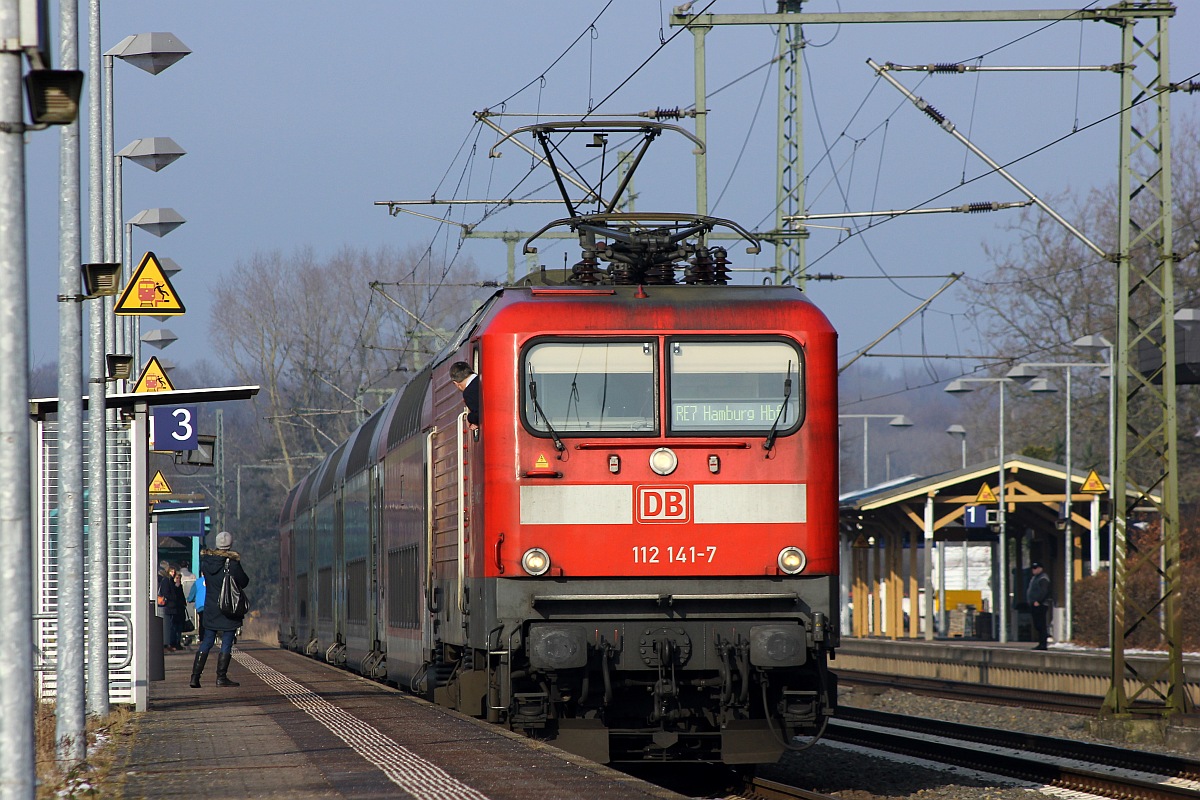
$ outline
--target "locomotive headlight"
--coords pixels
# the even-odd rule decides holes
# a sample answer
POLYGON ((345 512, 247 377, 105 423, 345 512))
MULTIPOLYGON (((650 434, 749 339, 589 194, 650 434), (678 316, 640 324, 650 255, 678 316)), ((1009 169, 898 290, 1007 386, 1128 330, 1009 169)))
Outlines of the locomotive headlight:
POLYGON ((807 559, 803 551, 796 547, 790 546, 781 550, 778 556, 777 562, 780 570, 786 574, 793 575, 801 572, 805 568, 807 559))
POLYGON ((678 465, 678 459, 675 453, 669 448, 662 447, 653 451, 650 457, 649 464, 652 470, 657 474, 663 476, 669 475, 674 472, 678 465))
POLYGON ((550 568, 550 558, 546 552, 540 548, 531 548, 524 553, 521 560, 522 567, 530 576, 539 576, 545 574, 550 568))

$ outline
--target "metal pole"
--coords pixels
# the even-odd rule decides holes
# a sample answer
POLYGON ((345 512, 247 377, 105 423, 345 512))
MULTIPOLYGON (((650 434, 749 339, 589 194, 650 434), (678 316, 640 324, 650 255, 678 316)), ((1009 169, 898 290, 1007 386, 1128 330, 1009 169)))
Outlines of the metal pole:
POLYGON ((217 438, 214 447, 214 458, 217 475, 216 498, 218 506, 218 515, 219 525, 218 530, 228 530, 227 498, 224 459, 224 450, 223 409, 217 409, 215 413, 216 419, 217 438))
POLYGON ((967 465, 967 454, 966 435, 962 436, 961 447, 961 465, 964 470, 967 465))
POLYGON ((999 525, 999 558, 1000 566, 998 584, 999 594, 998 611, 999 629, 999 642, 1004 643, 1009 641, 1008 623, 1009 619, 1008 556, 1007 548, 1006 513, 1007 500, 1005 492, 1005 413, 1004 409, 1005 387, 1005 380, 999 381, 1000 393, 999 446, 1000 451, 999 458, 1000 473, 998 481, 999 499, 998 521, 999 525))
POLYGON ((925 549, 924 568, 924 582, 926 589, 924 615, 924 637, 926 641, 932 641, 934 637, 933 611, 934 605, 933 561, 934 545, 934 501, 933 496, 929 494, 926 498, 924 513, 924 539, 925 549))
POLYGON ((1070 641, 1073 637, 1072 615, 1073 585, 1074 572, 1073 567, 1073 554, 1072 489, 1073 485, 1072 472, 1072 450, 1071 445, 1072 431, 1071 402, 1072 368, 1068 366, 1064 368, 1065 374, 1066 425, 1065 460, 1064 539, 1064 614, 1061 641, 1070 641))
MULTIPOLYGON (((86 757, 84 638, 84 564, 82 429, 82 300, 79 293, 81 256, 80 137, 78 120, 60 129, 59 269, 59 367, 57 526, 57 575, 56 754, 65 772, 79 766, 86 757)), ((78 0, 64 0, 60 5, 60 62, 63 69, 78 69, 78 0)))
POLYGON ((705 146, 696 149, 696 200, 697 214, 708 215, 706 150, 707 144, 706 75, 705 60, 705 37, 711 26, 697 25, 690 27, 694 40, 695 109, 696 113, 695 121, 696 136, 705 146))
MULTIPOLYGON (((105 301, 101 298, 91 302, 89 311, 90 365, 88 417, 88 544, 89 558, 87 611, 89 655, 87 665, 88 691, 88 711, 92 716, 103 717, 109 714, 108 635, 108 540, 106 416, 105 301)), ((89 94, 89 118, 90 154, 94 165, 90 169, 90 218, 91 248, 94 258, 104 260, 106 238, 103 234, 104 198, 102 170, 104 165, 101 114, 102 95, 97 81, 92 79, 89 94)), ((100 0, 89 0, 89 58, 92 77, 101 74, 100 15, 100 0)))
POLYGON ((868 473, 868 417, 864 416, 863 421, 863 486, 865 490, 869 486, 868 473))
POLYGON ((28 324, 25 181, 21 50, 11 44, 19 41, 18 0, 0 0, 0 124, 0 200, 0 285, 5 286, 6 302, 0 305, 0 378, 5 391, 0 392, 0 545, 5 555, 0 561, 0 628, 7 634, 0 650, 0 798, 30 798, 34 796, 34 750, 32 646, 32 553, 30 459, 28 416, 28 324))

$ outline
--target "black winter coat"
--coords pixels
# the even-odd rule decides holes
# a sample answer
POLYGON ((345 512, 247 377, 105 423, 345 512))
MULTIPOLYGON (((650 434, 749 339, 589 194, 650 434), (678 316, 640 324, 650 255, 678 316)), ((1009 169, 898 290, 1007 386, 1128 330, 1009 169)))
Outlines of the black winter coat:
POLYGON ((206 592, 203 623, 205 628, 217 631, 230 631, 238 629, 243 624, 243 617, 228 617, 219 609, 219 595, 226 559, 230 564, 230 571, 236 584, 243 589, 248 585, 249 579, 240 562, 240 554, 231 550, 206 550, 201 550, 201 571, 205 580, 206 592))
POLYGON ((163 575, 159 577, 158 590, 158 595, 166 600, 163 611, 167 615, 177 615, 185 613, 186 599, 181 588, 175 584, 173 578, 169 575, 163 575))

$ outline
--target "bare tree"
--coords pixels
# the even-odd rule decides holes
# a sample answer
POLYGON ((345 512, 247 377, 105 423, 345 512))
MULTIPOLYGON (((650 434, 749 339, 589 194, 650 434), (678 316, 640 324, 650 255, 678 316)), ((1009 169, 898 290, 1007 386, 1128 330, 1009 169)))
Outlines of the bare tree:
POLYGON ((318 259, 310 247, 286 256, 278 251, 258 253, 234 266, 217 287, 212 322, 216 352, 231 364, 238 379, 263 386, 258 405, 268 423, 269 439, 262 442, 263 458, 280 459, 280 478, 290 486, 300 478, 299 468, 338 444, 387 393, 399 387, 414 362, 413 354, 430 349, 419 334, 455 326, 469 313, 471 296, 480 294, 473 264, 467 263, 452 270, 428 267, 419 253, 405 253, 386 247, 373 251, 345 247, 328 259, 318 259))
MULTIPOLYGON (((1092 253, 1072 235, 1036 209, 1028 209, 1009 229, 1018 235, 1015 244, 1002 248, 984 248, 995 267, 985 278, 967 278, 963 287, 987 335, 991 355, 1005 355, 1013 361, 1078 361, 1083 355, 1071 345, 1082 335, 1099 334, 1115 342, 1117 265, 1092 253)), ((1176 124, 1173 150, 1174 250, 1182 257, 1175 267, 1175 301, 1177 308, 1200 306, 1200 260, 1193 245, 1200 231, 1200 126, 1194 117, 1176 124)), ((1075 370, 1073 376, 1073 440, 1076 467, 1107 467, 1108 446, 1108 386, 1098 370, 1075 370)), ((1081 195, 1066 193, 1051 201, 1062 213, 1109 253, 1116 250, 1118 196, 1115 184, 1081 195)), ((1061 413, 1053 414, 1045 403, 1022 404, 1012 406, 1012 428, 1016 441, 1045 445, 1059 459, 1064 448, 1061 413)), ((1192 434, 1200 423, 1198 403, 1179 403, 1180 456, 1183 475, 1195 475, 1200 456, 1192 434)), ((1133 201, 1150 210, 1156 186, 1149 186, 1133 201)), ((1184 496, 1200 496, 1200 485, 1193 478, 1182 483, 1184 496)), ((1146 262, 1158 256, 1143 246, 1130 255, 1146 262)), ((1153 304, 1159 300, 1146 291, 1133 302, 1153 304)), ((1180 389, 1181 400, 1198 390, 1186 385, 1180 389)))

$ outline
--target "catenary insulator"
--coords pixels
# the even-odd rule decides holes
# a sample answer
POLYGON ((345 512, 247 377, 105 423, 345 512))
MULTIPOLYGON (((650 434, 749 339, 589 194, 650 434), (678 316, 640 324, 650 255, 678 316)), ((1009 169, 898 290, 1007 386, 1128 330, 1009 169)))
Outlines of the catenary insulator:
POLYGON ((594 253, 588 251, 583 254, 583 258, 572 267, 572 278, 573 282, 581 284, 590 285, 598 283, 597 272, 597 260, 594 253))
POLYGON ((958 73, 962 73, 966 71, 966 67, 964 64, 948 63, 939 63, 927 65, 927 70, 930 74, 939 73, 947 73, 951 72, 958 73))
POLYGON ((918 103, 918 107, 940 125, 944 125, 946 121, 945 117, 933 106, 922 100, 918 103))

